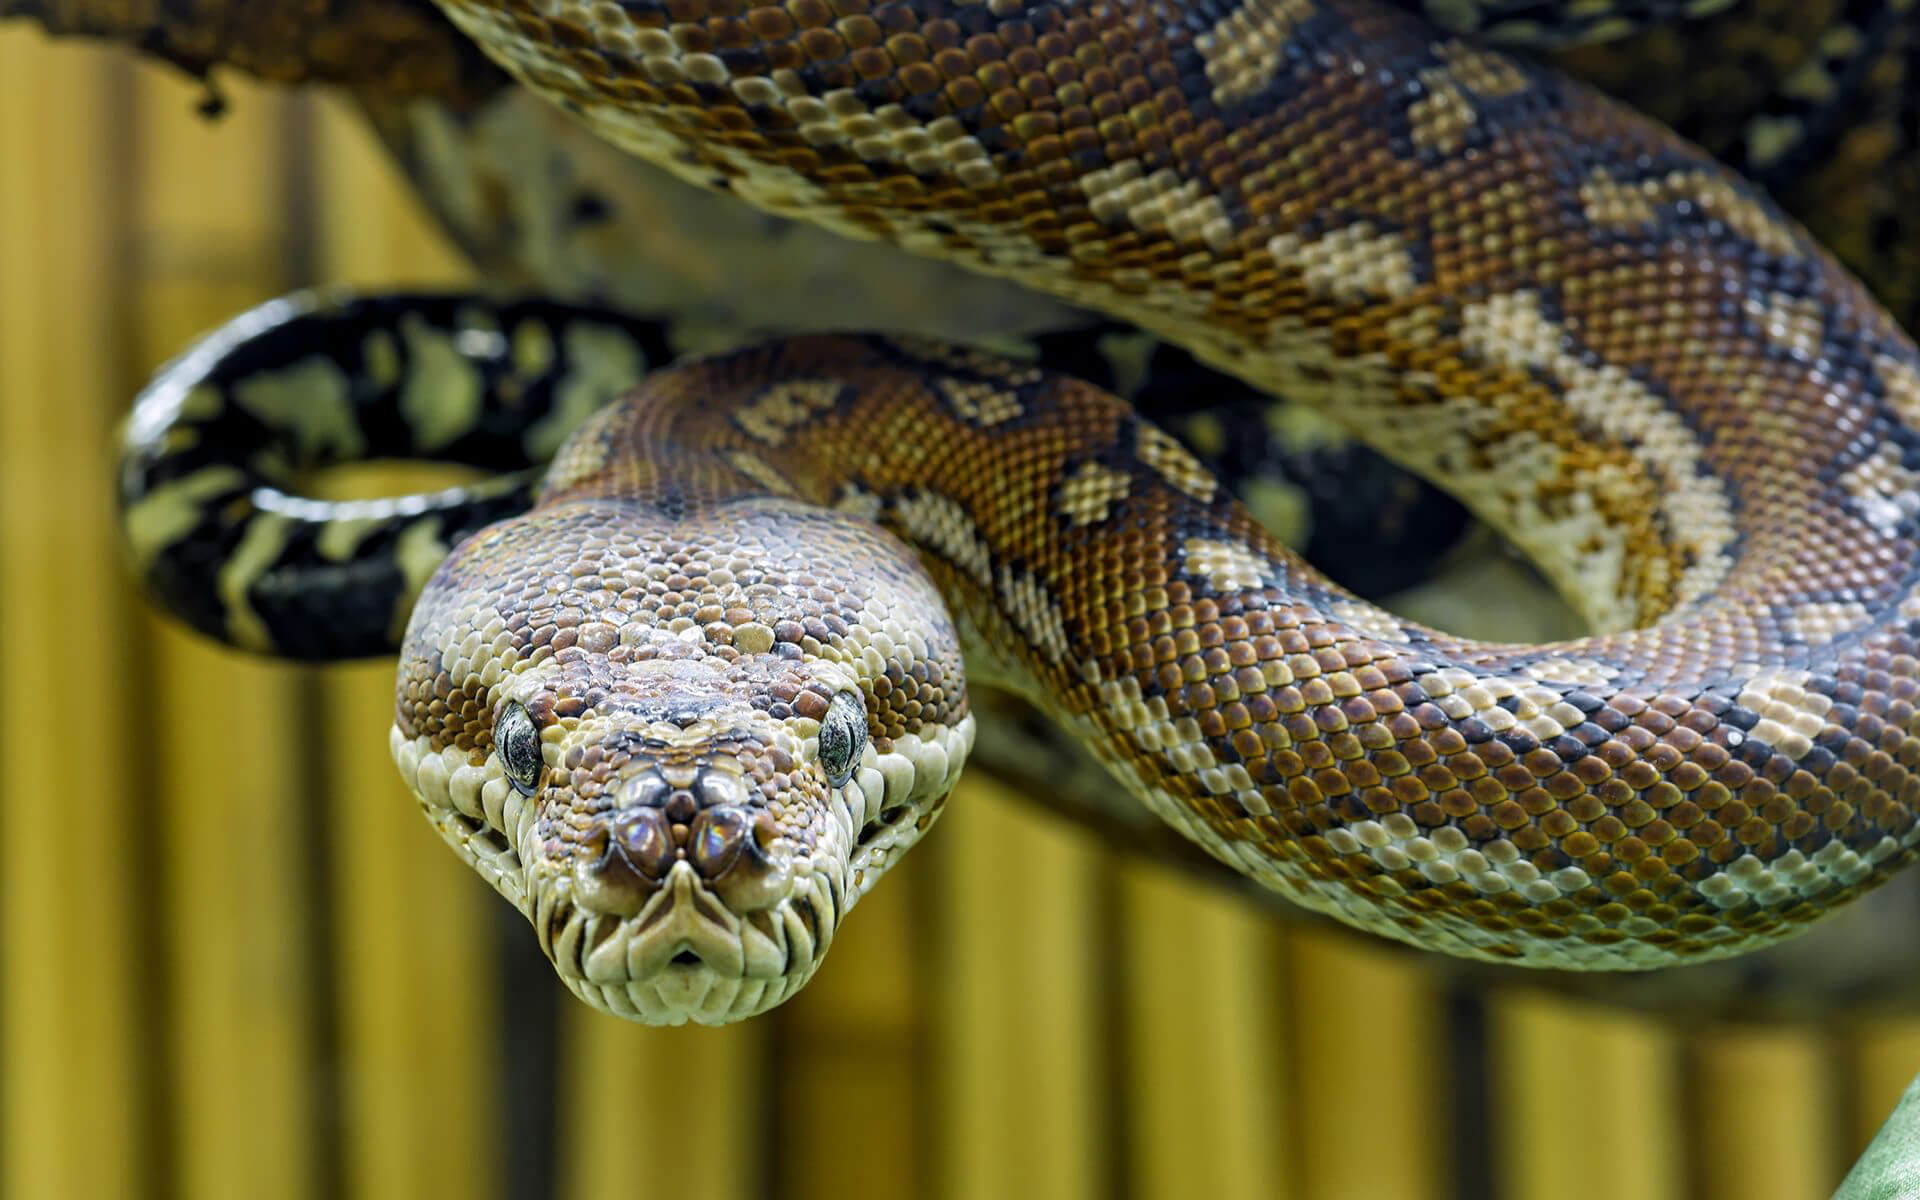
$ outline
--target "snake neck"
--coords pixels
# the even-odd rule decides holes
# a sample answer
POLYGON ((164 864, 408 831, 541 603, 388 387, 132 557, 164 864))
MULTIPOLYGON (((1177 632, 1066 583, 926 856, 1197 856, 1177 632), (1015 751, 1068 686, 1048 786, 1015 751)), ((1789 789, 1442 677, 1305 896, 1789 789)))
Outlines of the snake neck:
MULTIPOLYGON (((1748 185, 1654 124, 1540 67, 1433 31, 1413 17, 1369 4, 1320 0, 1093 0, 956 7, 856 3, 749 21, 728 5, 529 5, 520 0, 443 0, 443 8, 511 71, 634 154, 777 211, 1001 275, 1140 324, 1262 388, 1321 408, 1402 465, 1438 480, 1529 554, 1596 629, 1627 629, 1702 600, 1727 583, 1741 551, 1743 506, 1805 512, 1823 475, 1880 498, 1898 493, 1843 422, 1806 420, 1754 440, 1748 416, 1758 407, 1777 417, 1872 408, 1875 394, 1920 388, 1920 360, 1867 294, 1748 185), (1788 480, 1776 446, 1789 446, 1813 476, 1788 480), (1574 495, 1563 482, 1581 476, 1601 482, 1574 495)), ((1884 589, 1904 584, 1905 564, 1854 563, 1884 589)))
MULTIPOLYGON (((1184 447, 1106 392, 1038 367, 947 344, 887 337, 798 337, 653 376, 625 403, 598 416, 561 452, 541 488, 541 505, 614 501, 676 516, 773 501, 825 509, 815 519, 879 524, 915 548, 967 636, 969 671, 1056 709, 1062 690, 1082 682, 1093 650, 1077 631, 1098 627, 1110 614, 1062 609, 1076 571, 1101 572, 1109 536, 1131 543, 1140 567, 1169 540, 1205 560, 1211 546, 1259 546, 1260 568, 1243 549, 1209 567, 1320 597, 1331 584, 1279 548, 1184 447)), ((1194 598, 1183 585, 1154 585, 1137 570, 1120 579, 1137 613, 1194 598)), ((866 564, 846 563, 833 568, 856 577, 866 564)))

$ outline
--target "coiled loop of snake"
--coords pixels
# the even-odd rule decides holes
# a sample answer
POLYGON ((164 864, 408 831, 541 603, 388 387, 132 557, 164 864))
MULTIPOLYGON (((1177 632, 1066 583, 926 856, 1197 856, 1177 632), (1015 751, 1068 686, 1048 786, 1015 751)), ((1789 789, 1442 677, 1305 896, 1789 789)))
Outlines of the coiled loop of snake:
POLYGON ((455 20, 511 71, 629 149, 772 208, 998 272, 1140 323, 1256 384, 1323 406, 1395 458, 1443 482, 1534 556, 1603 633, 1547 647, 1472 642, 1415 626, 1345 594, 1275 545, 1177 444, 1106 396, 1033 367, 928 344, 807 338, 659 374, 568 443, 530 514, 469 539, 429 582, 403 652, 395 756, 446 835, 529 914, 565 979, 591 1001, 643 1019, 730 1019, 779 1001, 809 974, 839 915, 931 820, 971 739, 956 656, 1033 696, 1088 742, 1152 809, 1231 866, 1351 923, 1452 953, 1586 969, 1654 966, 1735 952, 1777 939, 1911 859, 1920 804, 1920 354, 1859 286, 1751 190, 1663 131, 1551 74, 1362 3, 794 1, 781 5, 442 0, 455 20), (496 730, 535 727, 545 767, 531 784, 505 771, 496 730), (859 733, 863 749, 844 783, 823 757, 859 733), (875 525, 918 549, 925 575, 875 525))

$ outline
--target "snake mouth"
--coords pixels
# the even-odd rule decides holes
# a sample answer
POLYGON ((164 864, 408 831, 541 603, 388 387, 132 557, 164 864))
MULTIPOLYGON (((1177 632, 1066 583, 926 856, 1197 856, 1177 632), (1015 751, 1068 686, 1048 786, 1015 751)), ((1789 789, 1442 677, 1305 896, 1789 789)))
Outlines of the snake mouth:
POLYGON ((433 827, 464 861, 489 882, 497 892, 525 911, 527 882, 522 860, 515 846, 523 843, 523 837, 510 838, 500 830, 512 827, 524 835, 524 825, 530 824, 534 815, 533 806, 509 790, 508 800, 496 818, 467 813, 452 807, 440 807, 422 800, 422 808, 433 827))
POLYGON ((830 873, 815 872, 796 877, 788 894, 772 905, 743 913, 729 906, 682 860, 638 912, 628 915, 595 911, 574 901, 570 880, 559 879, 537 890, 531 917, 544 949, 564 982, 580 998, 615 1015, 652 1024, 723 1024, 753 1016, 783 1002, 808 981, 826 953, 842 905, 830 873))
POLYGON ((631 914, 600 911, 578 901, 573 878, 531 876, 509 839, 484 819, 449 808, 428 807, 428 815, 445 841, 528 917, 563 983, 583 1001, 619 1017, 657 1025, 732 1023, 771 1009, 799 991, 822 962, 843 909, 842 890, 832 871, 818 870, 793 875, 785 895, 766 907, 739 913, 685 861, 677 862, 640 910, 631 914))
POLYGON ((710 764, 662 786, 651 769, 632 772, 613 791, 628 802, 573 825, 568 839, 555 838, 555 813, 511 785, 494 758, 475 764, 466 751, 393 730, 390 740, 396 763, 434 828, 456 853, 529 919, 539 943, 570 991, 587 1003, 613 1015, 649 1024, 725 1024, 763 1013, 794 995, 821 965, 839 921, 925 830, 940 812, 971 739, 970 717, 948 729, 898 736, 886 753, 871 752, 846 783, 816 798, 813 824, 803 833, 788 832, 734 782, 733 773, 710 764), (688 813, 680 810, 695 791, 712 803, 688 813))

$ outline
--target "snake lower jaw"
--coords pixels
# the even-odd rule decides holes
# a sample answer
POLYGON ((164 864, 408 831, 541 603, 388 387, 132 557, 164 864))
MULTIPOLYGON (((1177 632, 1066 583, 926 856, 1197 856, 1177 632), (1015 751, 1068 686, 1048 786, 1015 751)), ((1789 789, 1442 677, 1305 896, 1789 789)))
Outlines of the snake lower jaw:
POLYGON ((644 980, 600 984, 561 972, 560 979, 574 995, 595 1009, 638 1023, 659 1026, 694 1024, 717 1026, 744 1020, 772 1009, 796 993, 812 975, 765 977, 727 976, 696 966, 675 966, 644 980))

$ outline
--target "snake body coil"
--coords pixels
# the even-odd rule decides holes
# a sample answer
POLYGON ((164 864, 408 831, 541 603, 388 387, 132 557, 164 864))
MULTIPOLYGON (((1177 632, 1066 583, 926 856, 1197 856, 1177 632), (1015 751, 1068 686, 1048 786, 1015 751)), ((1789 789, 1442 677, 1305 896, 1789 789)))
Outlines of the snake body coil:
POLYGON ((1364 3, 1106 0, 1048 3, 444 0, 448 14, 509 70, 633 152, 782 212, 991 270, 1135 322, 1259 386, 1318 404, 1401 462, 1442 482, 1534 556, 1602 633, 1545 647, 1472 642, 1409 624, 1342 591, 1276 545, 1176 442, 1105 394, 1030 365, 930 344, 864 339, 793 340, 657 374, 567 443, 532 509, 462 543, 427 584, 402 652, 394 754, 445 836, 528 913, 568 984, 595 1004, 653 1021, 734 1019, 780 1001, 809 975, 841 915, 935 815, 972 737, 959 664, 1030 695, 1091 746, 1150 808, 1229 865, 1344 921, 1455 954, 1577 968, 1640 968, 1733 953, 1782 937, 1911 859, 1920 804, 1920 354, 1864 291, 1752 190, 1665 132, 1560 77, 1364 3))

